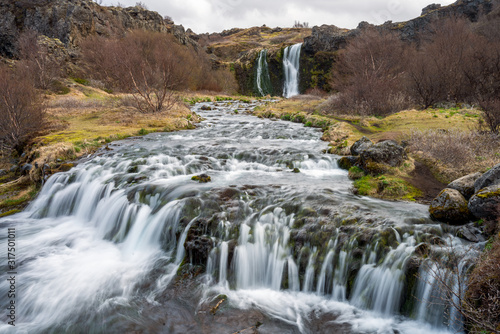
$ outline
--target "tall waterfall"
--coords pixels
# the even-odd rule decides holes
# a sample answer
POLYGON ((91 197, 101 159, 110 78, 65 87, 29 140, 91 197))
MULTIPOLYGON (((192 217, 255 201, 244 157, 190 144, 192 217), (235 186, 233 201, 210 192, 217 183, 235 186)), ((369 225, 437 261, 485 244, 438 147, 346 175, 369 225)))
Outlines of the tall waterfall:
POLYGON ((263 48, 259 53, 257 60, 257 65, 256 82, 257 90, 260 96, 265 96, 272 93, 272 88, 270 78, 267 61, 267 50, 263 48))
POLYGON ((284 53, 283 60, 283 64, 285 79, 283 92, 283 96, 287 98, 300 94, 299 91, 299 65, 300 55, 302 44, 303 43, 299 43, 285 48, 284 53))

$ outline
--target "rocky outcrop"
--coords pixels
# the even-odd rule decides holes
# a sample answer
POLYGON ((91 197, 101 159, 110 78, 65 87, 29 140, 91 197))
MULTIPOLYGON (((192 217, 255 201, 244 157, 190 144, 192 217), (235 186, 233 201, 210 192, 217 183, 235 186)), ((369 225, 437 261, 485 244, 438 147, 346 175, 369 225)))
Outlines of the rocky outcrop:
POLYGON ((500 164, 497 164, 477 179, 474 184, 474 188, 475 192, 479 192, 482 189, 488 187, 492 185, 500 184, 500 164))
POLYGON ((358 149, 362 163, 362 164, 366 164, 369 162, 379 163, 387 165, 394 167, 400 166, 403 162, 405 160, 406 156, 404 148, 393 140, 387 140, 378 143, 367 148, 363 150, 358 149))
POLYGON ((21 1, 0 1, 0 54, 10 57, 16 56, 16 40, 21 32, 30 29, 48 37, 58 39, 67 47, 77 46, 80 40, 90 35, 102 35, 106 36, 123 34, 126 30, 141 29, 158 32, 170 32, 180 41, 185 44, 197 45, 194 41, 188 37, 182 26, 176 26, 164 20, 160 14, 145 9, 139 6, 125 8, 117 7, 104 7, 90 0, 44 0, 30 1, 25 0, 21 1))
POLYGON ((432 218, 444 222, 454 225, 459 225, 467 223, 469 219, 469 213, 468 204, 466 200, 458 190, 446 188, 432 201, 429 210, 432 218))
POLYGON ((362 154, 360 153, 371 147, 374 145, 372 141, 365 136, 364 136, 359 140, 357 141, 351 146, 350 151, 352 155, 356 156, 362 154))
POLYGON ((357 35, 359 31, 355 30, 342 29, 332 25, 323 25, 321 26, 314 26, 312 29, 312 34, 304 39, 304 48, 305 52, 310 54, 314 54, 321 51, 325 51, 329 52, 336 51, 346 46, 347 40, 357 35))
MULTIPOLYGON (((450 183, 447 188, 442 191, 433 201, 429 210, 432 216, 436 219, 445 222, 450 222, 446 214, 440 212, 448 210, 443 204, 445 195, 453 199, 453 201, 460 204, 460 208, 463 212, 463 201, 457 199, 458 197, 455 192, 459 193, 464 199, 471 218, 479 220, 496 220, 500 215, 500 163, 483 174, 478 173, 467 175, 450 183), (453 196, 448 194, 454 194, 453 196), (436 215, 436 209, 438 212, 436 215)), ((451 205, 450 208, 450 214, 453 215, 457 214, 456 206, 451 205)))
POLYGON ((482 189, 477 193, 469 200, 468 207, 472 214, 478 219, 494 219, 500 216, 500 184, 496 184, 482 189))
POLYGON ((448 6, 430 5, 422 9, 422 15, 406 22, 394 23, 390 21, 378 26, 371 25, 366 22, 361 22, 356 29, 350 30, 342 29, 332 25, 325 25, 313 27, 311 36, 304 39, 304 50, 311 54, 322 51, 336 51, 344 47, 349 40, 357 35, 364 29, 371 27, 380 30, 390 30, 398 32, 403 40, 410 41, 415 41, 418 34, 427 30, 431 24, 437 20, 449 17, 464 17, 473 22, 477 21, 480 16, 488 14, 492 8, 492 0, 460 0, 448 6))
POLYGON ((447 188, 454 189, 458 191, 463 195, 465 199, 469 200, 474 194, 476 192, 475 189, 474 185, 476 181, 476 180, 480 178, 482 174, 480 173, 473 173, 460 178, 454 181, 447 185, 447 188))

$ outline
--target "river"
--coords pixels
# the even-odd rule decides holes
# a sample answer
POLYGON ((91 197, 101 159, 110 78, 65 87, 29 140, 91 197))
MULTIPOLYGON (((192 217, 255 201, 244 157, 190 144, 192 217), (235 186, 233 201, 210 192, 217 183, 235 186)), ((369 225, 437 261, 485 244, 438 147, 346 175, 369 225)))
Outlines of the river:
POLYGON ((1 307, 5 315, 12 299, 15 303, 15 327, 3 322, 0 326, 0 333, 233 333, 246 329, 243 333, 446 333, 461 329, 459 322, 446 320, 450 310, 446 304, 430 307, 426 303, 435 288, 424 281, 431 281, 421 265, 426 261, 415 250, 424 243, 434 248, 461 247, 463 243, 439 224, 429 220, 426 206, 414 203, 389 202, 353 195, 347 173, 337 167, 338 156, 326 154, 327 143, 320 141, 321 131, 291 122, 258 118, 247 113, 258 103, 229 102, 196 104, 192 109, 205 119, 195 130, 151 134, 112 143, 68 172, 55 174, 46 183, 35 201, 23 212, 0 220, 1 242, 0 266, 3 272, 15 270, 15 298, 5 299, 12 285, 4 278, 0 283, 1 307), (8 228, 15 233, 15 269, 7 267, 8 228), (201 183, 191 178, 202 173, 210 176, 211 182, 201 183), (201 106, 211 106, 214 110, 202 110, 201 106))

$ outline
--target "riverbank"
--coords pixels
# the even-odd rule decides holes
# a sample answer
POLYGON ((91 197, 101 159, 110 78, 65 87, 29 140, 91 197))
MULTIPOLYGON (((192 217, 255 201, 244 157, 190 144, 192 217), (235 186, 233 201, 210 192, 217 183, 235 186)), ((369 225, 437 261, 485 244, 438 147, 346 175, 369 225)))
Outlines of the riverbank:
POLYGON ((450 182, 464 175, 476 172, 483 172, 500 161, 498 142, 488 140, 488 134, 480 134, 481 112, 475 109, 458 107, 442 108, 431 108, 423 110, 406 110, 384 117, 370 117, 347 115, 330 114, 323 111, 323 105, 328 101, 324 98, 314 96, 302 95, 257 109, 254 114, 259 117, 279 119, 301 123, 307 126, 322 128, 324 132, 323 140, 330 142, 330 154, 349 155, 352 144, 364 136, 376 143, 385 140, 393 140, 404 143, 409 159, 406 163, 411 166, 395 170, 390 169, 390 178, 383 177, 384 191, 377 190, 381 180, 376 176, 366 176, 363 183, 357 182, 355 186, 361 194, 391 200, 414 200, 421 203, 427 204, 450 182), (392 187, 398 191, 386 191, 388 182, 392 187))
POLYGON ((113 94, 69 79, 64 84, 70 89, 62 95, 52 94, 43 96, 47 108, 48 128, 33 140, 21 156, 13 157, 5 156, 0 158, 0 196, 0 218, 22 211, 36 196, 41 188, 43 177, 62 171, 66 171, 73 167, 80 159, 91 155, 99 149, 114 141, 155 132, 166 132, 190 129, 194 129, 200 118, 189 109, 189 105, 202 101, 232 100, 240 98, 247 99, 242 97, 221 96, 211 92, 182 92, 177 95, 178 103, 169 111, 153 114, 142 114, 133 107, 134 100, 130 94, 113 94))

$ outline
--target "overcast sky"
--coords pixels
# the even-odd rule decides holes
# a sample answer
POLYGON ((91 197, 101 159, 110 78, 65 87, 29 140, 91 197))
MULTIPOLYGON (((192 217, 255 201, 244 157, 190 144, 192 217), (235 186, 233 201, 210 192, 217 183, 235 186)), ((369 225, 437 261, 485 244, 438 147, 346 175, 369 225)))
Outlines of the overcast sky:
MULTIPOLYGON (((376 24, 380 24, 388 20, 395 22, 407 20, 419 16, 422 8, 433 2, 428 0, 306 0, 184 0, 141 0, 149 9, 159 12, 162 16, 169 15, 176 24, 182 24, 186 29, 191 28, 195 33, 216 32, 236 27, 243 28, 266 25, 270 27, 291 27, 295 21, 308 22, 310 26, 325 24, 332 24, 344 28, 355 28, 360 21, 366 21, 376 24)), ((133 0, 104 0, 103 5, 116 5, 118 2, 124 6, 134 6, 139 1, 133 0)), ((445 6, 455 1, 439 0, 435 2, 445 6)))

